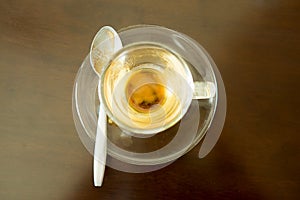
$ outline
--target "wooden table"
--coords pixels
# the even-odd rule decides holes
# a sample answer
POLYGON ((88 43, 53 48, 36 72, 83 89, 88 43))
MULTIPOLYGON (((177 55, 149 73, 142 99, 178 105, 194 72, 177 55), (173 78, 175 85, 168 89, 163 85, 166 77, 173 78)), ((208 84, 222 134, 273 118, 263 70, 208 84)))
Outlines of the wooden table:
POLYGON ((81 0, 73 1, 64 0, 42 1, 19 0, 13 1, 3 0, 0 4, 0 158, 0 199, 66 199, 70 200, 89 199, 288 199, 300 199, 300 156, 299 146, 300 134, 299 111, 300 83, 300 0, 275 1, 252 0, 244 1, 184 1, 139 0, 127 1, 117 0, 85 1, 81 0), (75 130, 71 109, 71 96, 75 76, 80 65, 87 53, 93 36, 101 26, 110 25, 117 29, 135 24, 158 24, 187 34, 203 45, 215 61, 223 77, 226 88, 228 101, 228 109, 226 121, 221 138, 211 153, 203 159, 197 159, 200 144, 187 154, 169 166, 158 171, 142 174, 130 174, 107 168, 103 188, 93 187, 92 170, 93 159, 83 146, 75 130))

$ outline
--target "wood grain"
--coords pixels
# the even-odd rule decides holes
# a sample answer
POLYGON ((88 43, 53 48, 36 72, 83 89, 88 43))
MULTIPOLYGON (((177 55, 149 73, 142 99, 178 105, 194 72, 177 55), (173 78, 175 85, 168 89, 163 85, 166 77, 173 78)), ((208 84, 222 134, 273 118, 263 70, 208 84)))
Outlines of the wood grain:
POLYGON ((113 0, 88 1, 78 0, 74 1, 66 0, 43 1, 23 0, 10 1, 6 0, 0 2, 0 157, 0 199, 122 199, 300 199, 300 193, 299 109, 300 45, 300 2, 296 0, 274 1, 253 0, 243 1, 199 1, 195 0, 187 1, 135 0, 131 1, 113 0), (87 53, 93 36, 99 28, 105 25, 111 25, 117 29, 133 24, 156 24, 168 27, 187 34, 204 46, 214 59, 223 77, 227 93, 228 109, 225 126, 219 142, 211 153, 202 160, 196 159, 200 145, 171 165, 158 171, 142 174, 131 174, 107 168, 102 189, 93 187, 92 174, 92 157, 82 145, 74 127, 71 110, 71 99, 73 83, 77 70, 87 53))

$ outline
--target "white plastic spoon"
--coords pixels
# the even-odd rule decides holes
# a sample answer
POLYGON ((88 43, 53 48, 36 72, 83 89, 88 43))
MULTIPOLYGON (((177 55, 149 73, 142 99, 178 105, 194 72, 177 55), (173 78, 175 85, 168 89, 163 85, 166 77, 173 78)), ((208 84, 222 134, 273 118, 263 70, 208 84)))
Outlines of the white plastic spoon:
MULTIPOLYGON (((108 26, 103 26, 98 32, 95 36, 92 42, 90 50, 90 61, 91 65, 95 72, 99 77, 100 81, 100 74, 103 67, 109 60, 110 57, 117 51, 122 48, 122 44, 120 39, 116 31, 112 27, 108 26)), ((104 174, 106 161, 107 149, 107 123, 106 114, 102 104, 100 101, 99 113, 98 117, 97 130, 95 142, 94 155, 94 163, 93 167, 94 175, 94 186, 101 186, 103 181, 104 174)))

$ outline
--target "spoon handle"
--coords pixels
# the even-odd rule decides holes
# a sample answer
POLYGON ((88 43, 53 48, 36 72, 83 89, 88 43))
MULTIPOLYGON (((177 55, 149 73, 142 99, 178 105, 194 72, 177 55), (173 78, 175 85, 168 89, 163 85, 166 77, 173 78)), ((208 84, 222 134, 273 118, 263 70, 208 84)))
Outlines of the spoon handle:
POLYGON ((107 128, 106 130, 107 125, 106 114, 102 104, 100 104, 98 119, 97 131, 96 135, 94 153, 94 163, 93 167, 94 173, 94 185, 97 186, 101 186, 103 181, 106 160, 107 150, 107 128))

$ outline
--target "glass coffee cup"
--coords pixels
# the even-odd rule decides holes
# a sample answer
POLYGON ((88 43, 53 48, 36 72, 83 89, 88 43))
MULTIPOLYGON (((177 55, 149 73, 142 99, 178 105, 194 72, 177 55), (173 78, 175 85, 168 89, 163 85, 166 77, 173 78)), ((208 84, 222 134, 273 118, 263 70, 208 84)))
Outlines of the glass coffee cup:
POLYGON ((168 47, 158 43, 145 41, 130 44, 126 46, 114 55, 104 69, 101 75, 101 80, 99 84, 99 92, 100 100, 103 104, 106 112, 110 119, 115 123, 126 133, 138 137, 150 137, 171 127, 179 121, 186 113, 191 103, 192 99, 207 99, 215 96, 215 85, 210 82, 197 82, 196 87, 188 65, 184 59, 178 54, 168 47))

